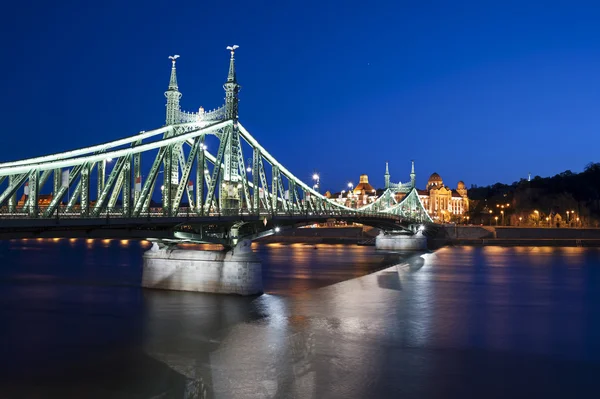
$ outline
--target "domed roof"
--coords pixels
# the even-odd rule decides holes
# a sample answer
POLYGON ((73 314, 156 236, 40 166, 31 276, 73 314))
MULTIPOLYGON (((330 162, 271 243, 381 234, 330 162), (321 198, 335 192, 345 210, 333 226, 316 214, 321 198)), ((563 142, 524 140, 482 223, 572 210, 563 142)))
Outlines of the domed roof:
POLYGON ((430 176, 428 181, 432 182, 433 181, 437 181, 441 182, 442 180, 441 176, 437 173, 435 172, 430 176))
POLYGON ((465 189, 466 187, 464 182, 463 181, 459 181, 457 185, 457 189, 465 189))

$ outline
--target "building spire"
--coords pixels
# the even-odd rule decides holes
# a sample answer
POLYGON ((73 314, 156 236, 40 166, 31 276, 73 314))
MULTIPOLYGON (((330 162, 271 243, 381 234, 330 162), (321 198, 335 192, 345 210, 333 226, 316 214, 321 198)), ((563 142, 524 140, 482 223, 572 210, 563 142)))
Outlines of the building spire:
POLYGON ((231 46, 227 46, 227 49, 230 50, 231 54, 229 70, 227 82, 230 82, 237 83, 236 77, 235 66, 235 60, 234 56, 235 50, 240 47, 238 45, 235 45, 231 46))
POLYGON ((390 177, 388 165, 388 163, 386 160, 386 169, 384 177, 385 177, 385 189, 388 189, 390 185, 390 177))
POLYGON ((416 177, 414 165, 414 160, 411 160, 411 172, 410 174, 411 184, 414 189, 415 186, 415 179, 416 177))
POLYGON ((172 66, 169 84, 168 89, 165 93, 165 97, 167 98, 166 111, 166 124, 170 125, 179 123, 179 119, 180 109, 179 101, 181 97, 181 93, 178 91, 178 87, 176 75, 176 59, 180 57, 179 55, 174 55, 168 57, 172 62, 172 66))
POLYGON ((177 91, 178 89, 176 74, 176 59, 180 57, 179 55, 172 55, 174 56, 169 56, 169 60, 170 58, 172 62, 171 76, 170 77, 169 85, 168 89, 177 91))
POLYGON ((237 44, 232 46, 227 46, 227 49, 230 50, 231 54, 228 77, 224 87, 226 94, 225 110, 227 119, 237 119, 238 115, 238 94, 240 87, 237 82, 235 67, 235 60, 234 56, 235 50, 240 47, 237 44))

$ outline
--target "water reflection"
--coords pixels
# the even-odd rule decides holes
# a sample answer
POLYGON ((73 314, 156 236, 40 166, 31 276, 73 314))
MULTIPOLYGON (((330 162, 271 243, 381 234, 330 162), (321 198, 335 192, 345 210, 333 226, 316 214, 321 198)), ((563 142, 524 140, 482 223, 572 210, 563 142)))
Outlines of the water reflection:
POLYGON ((234 398, 503 397, 561 397, 593 387, 600 363, 600 286, 599 251, 595 249, 495 248, 444 248, 434 253, 410 257, 376 252, 371 248, 328 245, 252 246, 264 260, 265 282, 270 294, 249 298, 139 289, 140 256, 149 243, 116 243, 105 247, 99 240, 90 252, 85 241, 0 242, 0 255, 3 267, 0 271, 0 316, 4 322, 0 337, 7 345, 0 347, 1 371, 0 385, 4 397, 197 397, 234 398), (364 277, 327 285, 335 280, 383 268, 364 277))

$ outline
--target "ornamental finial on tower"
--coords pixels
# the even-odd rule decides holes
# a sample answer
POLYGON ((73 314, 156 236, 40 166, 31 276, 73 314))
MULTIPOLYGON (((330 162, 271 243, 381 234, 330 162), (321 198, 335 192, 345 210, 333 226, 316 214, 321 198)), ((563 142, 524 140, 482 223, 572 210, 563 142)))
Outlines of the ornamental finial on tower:
POLYGON ((167 58, 171 59, 172 63, 172 67, 169 85, 169 90, 178 90, 177 80, 176 75, 176 60, 181 56, 176 54, 177 55, 170 56, 167 58))
POLYGON ((235 51, 240 46, 236 45, 232 45, 234 46, 227 46, 227 50, 230 50, 231 54, 229 70, 228 77, 228 82, 236 82, 235 63, 234 55, 235 51))
POLYGON ((410 175, 412 187, 414 188, 415 186, 415 179, 416 177, 414 165, 414 160, 411 160, 411 171, 410 175))

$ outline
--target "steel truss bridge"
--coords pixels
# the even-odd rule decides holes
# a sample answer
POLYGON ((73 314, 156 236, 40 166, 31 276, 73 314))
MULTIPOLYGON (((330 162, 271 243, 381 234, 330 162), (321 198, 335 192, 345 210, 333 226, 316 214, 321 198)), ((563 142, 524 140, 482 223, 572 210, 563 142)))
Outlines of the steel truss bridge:
POLYGON ((0 238, 47 237, 152 238, 166 242, 220 243, 226 246, 234 246, 240 239, 254 239, 290 226, 298 226, 333 219, 370 225, 389 231, 397 230, 414 231, 419 224, 432 222, 413 187, 391 186, 374 203, 359 209, 349 208, 323 196, 294 175, 262 146, 238 120, 238 95, 240 87, 236 77, 234 53, 237 46, 228 47, 231 52, 228 77, 224 87, 226 96, 224 105, 212 111, 185 112, 181 110, 175 63, 178 56, 173 56, 169 87, 166 93, 166 126, 106 143, 60 153, 0 164, 0 238), (401 191, 406 195, 402 201, 396 202, 394 193, 401 191))

